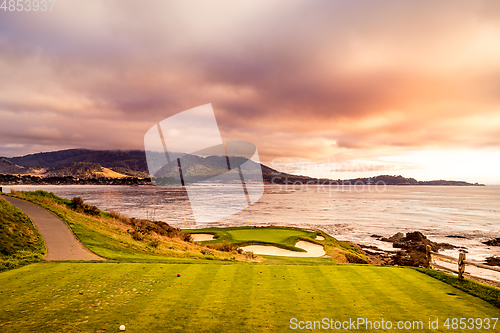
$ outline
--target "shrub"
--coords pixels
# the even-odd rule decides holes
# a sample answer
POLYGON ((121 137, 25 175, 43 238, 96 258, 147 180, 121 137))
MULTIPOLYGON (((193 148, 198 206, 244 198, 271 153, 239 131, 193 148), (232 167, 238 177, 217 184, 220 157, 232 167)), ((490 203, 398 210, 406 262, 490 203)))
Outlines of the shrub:
POLYGON ((231 252, 240 253, 240 254, 244 251, 236 245, 225 243, 221 243, 223 244, 208 244, 207 247, 215 250, 227 252, 231 252))
POLYGON ((138 241, 142 241, 144 239, 144 235, 141 232, 137 230, 132 230, 134 231, 130 232, 133 239, 138 241))
POLYGON ((158 221, 152 221, 144 219, 127 218, 129 224, 133 226, 134 230, 136 230, 144 235, 149 234, 155 233, 159 235, 166 236, 170 238, 178 238, 184 241, 188 242, 192 242, 192 237, 190 234, 184 233, 181 229, 173 227, 164 222, 158 221))
POLYGON ((193 240, 192 235, 187 233, 182 233, 184 234, 183 236, 183 240, 186 242, 193 242, 193 240))
POLYGON ((155 238, 156 239, 154 239, 149 243, 149 247, 150 246, 154 248, 157 248, 160 244, 161 243, 160 240, 155 238))
POLYGON ((207 255, 213 255, 213 251, 209 250, 211 249, 202 248, 200 251, 202 254, 207 255))
POLYGON ((68 206, 75 211, 80 213, 84 213, 93 216, 99 216, 101 215, 101 211, 95 206, 89 205, 85 203, 84 202, 82 198, 78 197, 74 197, 71 201, 68 206))
POLYGON ((85 213, 94 216, 100 216, 101 212, 98 208, 98 207, 90 205, 87 205, 86 210, 85 208, 85 213))
POLYGON ((252 252, 254 251, 246 251, 248 252, 244 252, 246 258, 249 259, 256 259, 257 257, 257 255, 252 252))

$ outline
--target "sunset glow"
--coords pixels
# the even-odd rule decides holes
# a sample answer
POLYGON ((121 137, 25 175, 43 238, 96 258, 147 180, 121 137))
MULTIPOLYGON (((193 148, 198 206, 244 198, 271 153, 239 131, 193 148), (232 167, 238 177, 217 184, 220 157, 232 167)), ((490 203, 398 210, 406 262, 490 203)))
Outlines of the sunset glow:
POLYGON ((58 2, 52 12, 0 12, 0 156, 7 157, 70 148, 111 149, 143 149, 143 136, 150 127, 171 115, 208 103, 213 105, 223 140, 251 141, 257 146, 262 163, 269 165, 274 161, 300 163, 324 163, 329 160, 353 164, 362 161, 373 168, 366 171, 337 172, 318 176, 341 178, 370 176, 387 173, 424 180, 453 179, 500 185, 500 42, 500 3, 496 1, 420 1, 411 3, 396 1, 237 1, 149 1, 147 6, 137 1, 72 1, 58 2))

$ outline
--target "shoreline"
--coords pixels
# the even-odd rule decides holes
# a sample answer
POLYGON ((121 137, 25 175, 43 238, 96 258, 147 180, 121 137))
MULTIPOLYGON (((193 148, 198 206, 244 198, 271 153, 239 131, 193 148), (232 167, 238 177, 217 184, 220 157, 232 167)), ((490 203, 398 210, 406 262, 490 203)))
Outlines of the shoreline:
MULTIPOLYGON (((93 199, 92 204, 98 206, 105 211, 111 209, 122 212, 127 215, 139 218, 147 218, 153 216, 160 221, 164 221, 170 225, 181 228, 197 229, 209 227, 276 226, 298 228, 308 230, 320 230, 341 241, 346 241, 357 245, 366 251, 373 252, 373 256, 389 255, 397 249, 392 248, 392 244, 383 242, 372 236, 376 234, 382 237, 389 237, 398 232, 420 231, 433 242, 450 243, 458 248, 447 250, 441 253, 457 257, 461 249, 467 251, 467 258, 484 263, 487 258, 500 255, 498 247, 489 246, 482 243, 500 237, 500 232, 496 230, 489 230, 493 222, 474 228, 466 221, 474 216, 464 218, 458 228, 451 228, 451 224, 441 227, 439 223, 429 223, 420 225, 418 216, 393 216, 374 206, 364 205, 362 200, 371 200, 366 196, 360 198, 362 205, 356 206, 367 210, 361 217, 356 215, 324 214, 316 214, 319 223, 307 223, 312 220, 309 216, 299 216, 292 221, 283 214, 271 219, 273 215, 259 214, 265 219, 260 223, 249 223, 252 216, 248 212, 239 216, 214 223, 201 224, 195 224, 189 216, 189 209, 177 212, 173 215, 158 214, 155 209, 164 202, 156 199, 163 195, 151 185, 128 186, 87 184, 83 185, 2 185, 4 192, 8 192, 11 188, 19 190, 36 190, 41 189, 61 195, 64 189, 68 189, 66 197, 79 196, 79 192, 87 196, 86 200, 93 199), (113 202, 102 202, 102 196, 103 190, 107 185, 113 193, 123 193, 119 188, 137 189, 131 192, 127 189, 127 197, 114 197, 113 202), (136 193, 143 195, 152 195, 151 198, 157 200, 143 206, 137 206, 138 200, 127 200, 136 193), (365 222, 372 208, 385 214, 383 218, 369 219, 370 223, 365 222), (348 218, 350 217, 358 218, 361 223, 348 218), (188 215, 188 223, 184 222, 184 217, 188 215), (400 217, 393 221, 390 217, 400 217), (89 191, 84 188, 94 189, 89 191), (128 209, 133 206, 137 208, 128 209)), ((336 198, 324 197, 317 197, 325 206, 334 207, 344 203, 348 204, 359 197, 340 193, 336 198)), ((284 196, 272 197, 277 193, 269 192, 268 200, 264 200, 264 204, 281 204, 290 200, 284 196)), ((405 192, 398 191, 405 197, 395 197, 392 193, 389 199, 395 200, 388 209, 408 202, 405 192)), ((496 216, 492 207, 483 211, 490 219, 496 216)), ((175 197, 176 202, 188 203, 187 198, 181 197, 175 197)), ((400 214, 413 214, 409 206, 400 214)), ((285 205, 285 209, 293 208, 285 205)), ((425 210, 432 206, 424 206, 425 210)), ((438 188, 435 186, 423 186, 428 187, 438 188)), ((428 189, 429 194, 434 192, 428 189)), ((446 206, 448 201, 443 201, 446 206)), ((449 193, 441 191, 437 193, 449 193)))
MULTIPOLYGON (((460 252, 467 252, 466 248, 462 246, 458 246, 448 243, 436 242, 417 231, 418 232, 407 232, 406 237, 401 233, 397 233, 388 238, 380 236, 372 238, 383 238, 383 242, 387 245, 384 249, 371 245, 361 244, 351 241, 347 241, 355 246, 366 255, 372 265, 402 266, 414 266, 414 264, 401 264, 406 260, 413 262, 418 266, 422 266, 417 263, 427 262, 425 250, 422 252, 420 248, 426 244, 430 244, 437 247, 436 252, 457 258, 460 252), (396 242, 389 239, 399 236, 399 239, 409 237, 410 234, 421 238, 415 243, 411 242, 406 244, 395 246, 396 242)), ((321 228, 309 228, 301 226, 296 226, 272 224, 236 225, 229 223, 213 223, 204 225, 190 225, 188 229, 195 229, 237 227, 247 227, 252 226, 257 228, 274 227, 296 228, 311 231, 322 231, 342 242, 346 241, 330 234, 321 228)), ((489 270, 467 265, 466 272, 474 275, 468 275, 467 278, 490 285, 500 287, 500 273, 495 271, 489 270)), ((278 252, 272 253, 260 253, 263 254, 278 255, 289 256, 285 251, 280 252, 281 249, 277 248, 278 252)), ((446 263, 438 260, 438 264, 454 269, 456 265, 446 263)), ((485 259, 480 262, 467 256, 467 260, 475 261, 485 264, 485 259)), ((261 247, 259 251, 266 251, 265 247, 261 247)), ((452 239, 457 237, 449 237, 446 239, 452 239)), ((491 265, 493 268, 498 266, 491 265)))

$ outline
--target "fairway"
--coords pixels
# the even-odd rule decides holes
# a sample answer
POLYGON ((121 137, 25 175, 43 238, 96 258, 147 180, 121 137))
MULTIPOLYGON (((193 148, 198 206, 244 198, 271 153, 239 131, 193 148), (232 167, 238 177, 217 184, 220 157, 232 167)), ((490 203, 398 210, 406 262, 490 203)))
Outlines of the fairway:
POLYGON ((317 265, 194 264, 91 263, 40 263, 0 273, 0 332, 44 332, 48 331, 67 332, 112 332, 118 330, 119 325, 126 325, 128 332, 231 332, 290 331, 290 319, 318 321, 327 318, 342 320, 365 318, 369 320, 420 321, 427 325, 429 319, 439 318, 441 323, 447 318, 487 318, 500 316, 500 309, 410 268, 345 265, 324 266, 317 265))

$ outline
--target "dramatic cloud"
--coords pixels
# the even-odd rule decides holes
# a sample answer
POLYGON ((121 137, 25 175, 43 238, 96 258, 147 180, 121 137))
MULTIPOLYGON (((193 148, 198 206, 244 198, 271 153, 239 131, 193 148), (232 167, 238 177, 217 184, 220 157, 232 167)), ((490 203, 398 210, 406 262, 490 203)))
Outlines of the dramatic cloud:
POLYGON ((52 12, 0 12, 0 157, 74 147, 101 149, 143 149, 143 134, 155 123, 173 114, 207 103, 213 104, 224 139, 253 141, 257 146, 263 162, 270 163, 273 159, 316 161, 331 157, 339 161, 376 160, 423 151, 484 151, 490 153, 500 149, 500 6, 497 1, 420 1, 411 3, 398 1, 228 1, 74 1, 55 2, 52 12))

